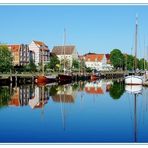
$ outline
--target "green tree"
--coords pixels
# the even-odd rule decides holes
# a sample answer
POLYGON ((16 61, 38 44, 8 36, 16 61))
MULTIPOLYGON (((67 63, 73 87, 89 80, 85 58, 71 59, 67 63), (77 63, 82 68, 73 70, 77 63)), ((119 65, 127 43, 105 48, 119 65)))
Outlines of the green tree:
POLYGON ((110 54, 110 60, 112 64, 114 67, 114 68, 118 69, 116 68, 123 68, 124 66, 124 56, 120 50, 118 49, 113 49, 110 54))
POLYGON ((125 85, 121 83, 123 82, 117 82, 115 81, 111 87, 109 91, 110 96, 114 99, 119 99, 123 94, 125 90, 124 86, 125 85))
POLYGON ((63 58, 61 61, 61 66, 63 71, 64 67, 64 62, 65 64, 65 69, 67 70, 71 68, 70 65, 70 61, 67 59, 64 60, 63 58))
POLYGON ((29 70, 30 71, 35 72, 37 69, 37 67, 34 62, 33 59, 30 59, 30 62, 28 66, 29 70))
POLYGON ((144 59, 140 59, 138 63, 138 69, 139 69, 143 70, 144 68, 144 59))
POLYGON ((79 61, 75 59, 74 58, 72 62, 72 66, 74 69, 78 69, 80 65, 79 61))
POLYGON ((12 55, 7 46, 5 45, 0 45, 0 70, 1 72, 6 71, 4 72, 9 72, 12 67, 12 59, 13 61, 12 55))
POLYGON ((46 65, 45 66, 47 70, 48 68, 54 70, 55 71, 59 69, 60 68, 56 66, 60 64, 60 62, 57 56, 53 56, 50 58, 50 62, 46 65))
POLYGON ((127 68, 127 70, 133 70, 134 68, 134 56, 130 55, 126 55, 125 60, 125 64, 127 68))

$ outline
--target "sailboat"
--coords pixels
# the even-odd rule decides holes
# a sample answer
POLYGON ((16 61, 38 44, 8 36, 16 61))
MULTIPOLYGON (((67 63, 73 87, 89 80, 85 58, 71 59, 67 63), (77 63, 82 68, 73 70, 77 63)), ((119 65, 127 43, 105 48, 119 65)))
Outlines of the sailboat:
POLYGON ((66 31, 64 28, 64 44, 63 48, 64 56, 64 74, 58 74, 58 79, 59 83, 65 84, 72 81, 72 75, 66 74, 65 61, 65 49, 66 35, 66 31))
POLYGON ((137 61, 136 63, 137 53, 137 41, 138 27, 138 18, 136 15, 136 21, 135 36, 135 57, 134 66, 135 74, 134 75, 126 76, 125 79, 125 84, 130 85, 142 85, 143 83, 143 76, 140 76, 136 75, 137 61))

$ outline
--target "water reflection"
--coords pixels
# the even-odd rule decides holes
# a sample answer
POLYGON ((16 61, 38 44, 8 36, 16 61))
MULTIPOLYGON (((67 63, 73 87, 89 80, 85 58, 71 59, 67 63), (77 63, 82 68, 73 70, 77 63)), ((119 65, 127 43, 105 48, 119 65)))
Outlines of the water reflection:
POLYGON ((78 92, 83 92, 87 93, 91 95, 92 94, 102 95, 108 92, 110 92, 110 95, 114 98, 116 98, 116 95, 119 97, 120 96, 121 96, 121 91, 119 91, 120 95, 118 94, 117 94, 114 96, 114 92, 116 92, 120 87, 118 86, 123 86, 119 83, 105 80, 98 80, 100 81, 91 82, 87 82, 81 81, 76 83, 63 85, 59 85, 55 84, 42 86, 32 85, 22 85, 13 87, 3 86, 0 87, 0 94, 1 106, 17 106, 15 107, 21 106, 25 106, 29 105, 32 109, 37 108, 42 108, 50 99, 55 102, 74 103, 78 92))
POLYGON ((148 129, 147 125, 148 121, 148 101, 147 97, 148 93, 148 89, 141 86, 125 86, 122 80, 118 80, 114 81, 110 80, 99 80, 94 82, 82 81, 73 84, 59 85, 55 83, 43 86, 32 85, 10 86, 0 86, 0 114, 1 118, 0 135, 0 141, 12 140, 7 138, 9 134, 10 137, 17 137, 11 141, 29 141, 36 142, 39 140, 46 142, 148 142, 148 129), (18 123, 17 126, 10 127, 5 123, 18 123), (40 119, 41 111, 44 111, 44 118, 40 119), (27 130, 32 132, 29 139, 27 130), (11 111, 15 117, 11 119, 11 111), (10 133, 18 133, 15 135, 10 135, 10 133), (24 140, 20 140, 22 136, 24 140), (94 102, 94 97, 97 98, 94 102), (24 135, 21 136, 22 131, 24 135), (132 93, 136 91, 137 93, 132 93))

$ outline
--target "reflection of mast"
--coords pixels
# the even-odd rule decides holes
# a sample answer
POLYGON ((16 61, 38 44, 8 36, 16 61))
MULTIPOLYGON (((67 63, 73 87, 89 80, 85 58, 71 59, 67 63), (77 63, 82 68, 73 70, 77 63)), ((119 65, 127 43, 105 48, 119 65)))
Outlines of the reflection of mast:
POLYGON ((41 100, 42 110, 41 114, 43 118, 44 114, 44 100, 45 102, 44 98, 45 100, 44 95, 44 86, 41 86, 41 100))
POLYGON ((136 102, 137 94, 134 94, 134 141, 137 142, 137 103, 136 102))
POLYGON ((61 93, 60 91, 60 96, 61 110, 62 119, 63 127, 63 128, 65 132, 65 126, 66 128, 65 123, 65 110, 63 109, 64 107, 63 108, 63 103, 65 103, 65 85, 64 88, 64 99, 62 104, 61 93))

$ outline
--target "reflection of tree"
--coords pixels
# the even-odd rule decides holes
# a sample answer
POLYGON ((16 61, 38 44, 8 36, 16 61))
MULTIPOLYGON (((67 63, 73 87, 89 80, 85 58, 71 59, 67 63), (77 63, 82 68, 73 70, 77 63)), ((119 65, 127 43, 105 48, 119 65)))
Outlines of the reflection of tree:
POLYGON ((50 96, 53 96, 57 94, 58 88, 57 90, 58 86, 51 86, 50 90, 50 94, 49 92, 50 96))
POLYGON ((8 101, 10 100, 10 92, 9 87, 0 87, 0 108, 8 105, 8 101))
POLYGON ((123 82, 117 82, 115 81, 111 87, 109 92, 110 96, 114 99, 119 99, 121 97, 125 90, 124 86, 125 85, 121 83, 123 82))
POLYGON ((74 83, 72 86, 72 90, 74 91, 78 90, 79 86, 78 83, 74 83))

